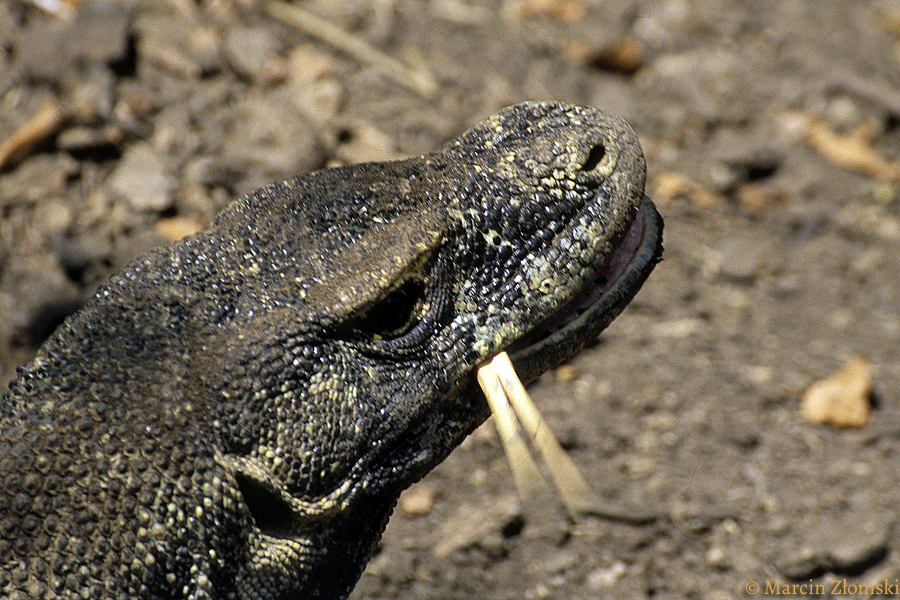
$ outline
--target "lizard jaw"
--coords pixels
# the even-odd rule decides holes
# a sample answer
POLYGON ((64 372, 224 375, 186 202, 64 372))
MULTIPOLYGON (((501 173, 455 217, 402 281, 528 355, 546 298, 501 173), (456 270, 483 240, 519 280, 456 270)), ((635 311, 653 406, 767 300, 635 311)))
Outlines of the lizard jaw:
MULTIPOLYGON (((587 285, 556 313, 506 348, 523 383, 532 381, 543 372, 560 364, 575 354, 613 320, 632 299, 659 260, 662 250, 662 220, 649 198, 645 196, 628 230, 612 254, 587 285)), ((429 411, 396 438, 376 440, 374 449, 355 464, 344 480, 344 485, 327 496, 303 506, 307 512, 323 514, 344 510, 361 494, 377 494, 379 483, 388 480, 385 471, 396 477, 403 472, 404 488, 423 476, 489 414, 489 409, 473 378, 462 378, 440 401, 441 406, 456 408, 446 411, 429 411), (409 460, 396 462, 396 456, 407 456, 409 460), (482 399, 473 404, 472 397, 482 399)))
POLYGON ((638 211, 623 239, 609 258, 585 287, 557 312, 510 345, 507 349, 521 378, 527 383, 535 379, 543 372, 560 364, 578 352, 586 344, 593 339, 619 314, 635 295, 660 259, 662 251, 662 220, 651 200, 645 195, 638 211))
MULTIPOLYGON (((625 235, 610 257, 585 287, 554 315, 506 348, 521 380, 528 384, 545 371, 567 360, 593 339, 623 310, 640 288, 660 258, 662 251, 662 219, 650 199, 644 196, 638 211, 625 235)), ((445 411, 430 411, 399 439, 384 443, 385 450, 369 455, 369 461, 356 470, 362 483, 353 489, 365 487, 380 480, 374 475, 373 463, 397 471, 389 457, 400 455, 413 456, 414 460, 404 463, 399 470, 405 472, 405 487, 421 477, 491 413, 473 375, 462 379, 440 401, 441 406, 454 408, 445 411), (481 398, 474 403, 471 398, 481 398)))

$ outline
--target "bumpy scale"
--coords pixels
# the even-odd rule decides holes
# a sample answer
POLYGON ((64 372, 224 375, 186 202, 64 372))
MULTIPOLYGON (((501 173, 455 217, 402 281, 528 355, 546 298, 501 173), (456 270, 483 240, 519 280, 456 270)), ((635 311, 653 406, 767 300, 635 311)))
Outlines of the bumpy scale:
POLYGON ((404 161, 329 169, 272 184, 233 203, 204 232, 135 259, 53 334, 0 399, 0 596, 7 598, 345 598, 379 539, 399 493, 437 464, 490 413, 472 372, 479 364, 505 348, 526 382, 574 354, 625 306, 651 270, 660 253, 661 221, 643 192, 645 167, 638 140, 625 122, 595 109, 529 102, 506 109, 431 154, 404 161))

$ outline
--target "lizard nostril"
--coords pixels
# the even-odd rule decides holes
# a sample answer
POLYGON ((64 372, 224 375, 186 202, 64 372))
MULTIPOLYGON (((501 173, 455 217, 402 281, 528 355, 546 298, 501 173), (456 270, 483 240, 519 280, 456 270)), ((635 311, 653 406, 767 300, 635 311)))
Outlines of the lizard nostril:
POLYGON ((592 147, 582 167, 582 171, 590 171, 597 167, 602 162, 603 162, 607 155, 605 145, 599 144, 593 147, 592 147))

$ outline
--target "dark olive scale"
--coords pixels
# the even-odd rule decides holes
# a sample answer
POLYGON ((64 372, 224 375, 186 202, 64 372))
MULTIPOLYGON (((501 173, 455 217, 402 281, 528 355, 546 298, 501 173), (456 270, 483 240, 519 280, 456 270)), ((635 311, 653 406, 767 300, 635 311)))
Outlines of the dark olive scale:
POLYGON ((173 599, 346 598, 374 549, 400 492, 439 462, 490 413, 472 375, 475 367, 506 348, 526 383, 575 354, 624 307, 650 272, 660 253, 660 220, 643 193, 645 167, 638 140, 625 122, 592 108, 528 102, 504 110, 433 153, 404 161, 340 167, 277 182, 233 202, 206 231, 138 258, 111 279, 42 346, 33 362, 21 367, 0 408, 0 598, 173 599), (603 268, 631 228, 639 244, 626 250, 630 267, 610 275, 603 268), (561 309, 602 278, 609 278, 609 291, 592 305, 561 309), (572 313, 583 315, 571 323, 555 323, 556 316, 572 313))

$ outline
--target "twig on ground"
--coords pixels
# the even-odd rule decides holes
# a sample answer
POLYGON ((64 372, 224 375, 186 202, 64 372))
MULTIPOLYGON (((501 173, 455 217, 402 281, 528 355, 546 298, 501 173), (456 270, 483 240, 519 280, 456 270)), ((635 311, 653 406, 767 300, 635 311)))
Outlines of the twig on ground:
POLYGON ((351 56, 357 60, 374 68, 389 78, 413 91, 426 99, 434 98, 438 90, 438 84, 427 70, 410 67, 383 53, 362 39, 308 12, 279 0, 269 0, 262 5, 267 14, 312 36, 351 56))
POLYGON ((0 143, 0 171, 11 162, 20 158, 30 150, 59 130, 63 123, 65 115, 61 105, 53 98, 47 102, 24 123, 8 137, 0 143))

